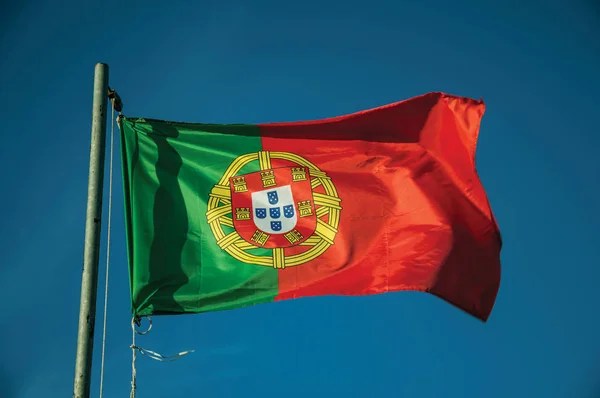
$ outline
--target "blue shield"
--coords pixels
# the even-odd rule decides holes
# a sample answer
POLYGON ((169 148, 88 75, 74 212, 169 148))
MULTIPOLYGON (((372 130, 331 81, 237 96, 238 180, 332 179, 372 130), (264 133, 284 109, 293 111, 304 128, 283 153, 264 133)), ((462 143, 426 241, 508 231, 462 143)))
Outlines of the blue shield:
POLYGON ((280 207, 274 207, 269 209, 270 215, 271 218, 276 219, 280 218, 281 216, 281 212, 280 207))
POLYGON ((258 208, 255 210, 256 216, 257 218, 262 219, 266 218, 267 214, 266 209, 264 208, 258 208))
POLYGON ((271 191, 267 193, 269 203, 272 205, 273 205, 277 204, 279 200, 277 191, 271 191))
POLYGON ((294 216, 295 212, 294 205, 285 205, 284 207, 283 205, 284 216, 287 218, 291 218, 294 216))
POLYGON ((282 223, 279 221, 271 221, 270 223, 272 231, 281 231, 282 227, 282 223))

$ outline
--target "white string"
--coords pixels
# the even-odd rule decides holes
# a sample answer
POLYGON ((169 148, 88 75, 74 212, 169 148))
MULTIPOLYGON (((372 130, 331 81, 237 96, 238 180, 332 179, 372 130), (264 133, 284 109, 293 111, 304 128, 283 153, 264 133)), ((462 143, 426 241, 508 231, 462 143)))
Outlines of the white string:
POLYGON ((188 354, 194 352, 194 350, 189 350, 178 353, 174 355, 169 356, 165 356, 159 353, 140 347, 135 346, 135 343, 133 348, 134 348, 142 354, 147 356, 152 359, 156 360, 160 362, 173 362, 180 358, 180 357, 188 354))
POLYGON ((130 398, 135 398, 136 394, 136 356, 137 352, 136 347, 135 340, 136 331, 132 321, 132 346, 131 344, 132 352, 132 374, 131 387, 130 398))
POLYGON ((172 362, 184 356, 194 352, 194 350, 188 350, 169 356, 165 356, 159 353, 140 347, 136 345, 136 334, 145 335, 152 329, 152 319, 148 316, 144 316, 140 317, 134 316, 131 323, 132 331, 132 343, 130 347, 132 350, 132 374, 130 398, 135 398, 137 386, 136 381, 137 374, 136 369, 136 364, 137 352, 150 358, 162 362, 172 362), (150 324, 145 331, 137 330, 136 325, 139 327, 141 323, 141 318, 146 318, 150 324))
POLYGON ((115 111, 114 104, 111 100, 112 105, 111 122, 110 150, 109 169, 109 200, 108 204, 107 239, 106 273, 105 278, 104 312, 101 363, 100 390, 99 397, 102 398, 103 394, 104 367, 105 361, 105 354, 107 323, 108 292, 109 280, 110 251, 111 235, 112 202, 113 192, 113 163, 114 141, 114 130, 115 120, 114 115, 115 111))

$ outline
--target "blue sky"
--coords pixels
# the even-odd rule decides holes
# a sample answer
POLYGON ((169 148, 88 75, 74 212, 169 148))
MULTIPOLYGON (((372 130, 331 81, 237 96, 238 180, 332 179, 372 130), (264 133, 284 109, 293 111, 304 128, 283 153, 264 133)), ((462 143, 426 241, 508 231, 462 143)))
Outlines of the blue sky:
MULTIPOLYGON (((138 358, 138 397, 439 397, 497 397, 592 398, 600 395, 600 310, 598 243, 600 177, 597 94, 600 90, 600 12, 594 0, 492 1, 312 1, 298 2, 238 1, 52 2, 8 0, 0 14, 0 100, 1 131, 0 162, 2 180, 0 238, 0 353, 0 396, 5 397, 58 397, 72 394, 86 201, 93 71, 96 61, 110 64, 110 84, 122 94, 125 115, 175 120, 217 123, 291 121, 337 116, 437 90, 486 100, 487 107, 478 144, 477 166, 503 235, 501 288, 490 320, 484 324, 435 297, 420 293, 398 293, 358 298, 336 297, 302 299, 219 313, 155 318, 153 332, 137 341, 139 345, 168 355, 191 348, 197 351, 170 365, 138 358)), ((125 396, 129 393, 131 331, 120 166, 116 161, 105 388, 105 397, 125 396)), ((92 396, 98 396, 101 327, 97 328, 92 396)), ((106 237, 103 229, 99 300, 102 304, 106 237)), ((96 323, 102 323, 101 304, 96 323)))

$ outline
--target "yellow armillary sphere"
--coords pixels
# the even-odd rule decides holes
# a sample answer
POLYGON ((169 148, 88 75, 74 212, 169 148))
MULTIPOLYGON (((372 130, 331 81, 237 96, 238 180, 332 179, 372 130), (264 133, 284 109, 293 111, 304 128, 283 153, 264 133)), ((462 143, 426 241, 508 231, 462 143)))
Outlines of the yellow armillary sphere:
POLYGON ((239 156, 229 166, 209 195, 206 218, 219 247, 241 262, 273 267, 278 269, 304 264, 323 254, 334 242, 338 229, 342 207, 337 191, 330 177, 313 163, 298 155, 287 152, 276 152, 260 151, 239 156), (260 171, 244 174, 239 174, 242 169, 253 162, 258 162, 260 171), (293 166, 272 168, 271 159, 284 160, 293 166))

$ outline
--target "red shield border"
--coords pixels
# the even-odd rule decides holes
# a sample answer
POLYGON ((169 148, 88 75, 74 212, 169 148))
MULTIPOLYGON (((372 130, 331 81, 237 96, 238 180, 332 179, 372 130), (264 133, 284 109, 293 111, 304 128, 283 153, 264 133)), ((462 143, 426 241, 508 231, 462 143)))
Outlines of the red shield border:
POLYGON ((232 216, 234 228, 245 241, 257 247, 268 248, 283 248, 297 246, 306 240, 315 232, 317 220, 309 172, 308 168, 302 167, 281 167, 247 174, 230 178, 232 216), (268 233, 259 229, 254 222, 255 210, 252 205, 252 192, 268 190, 290 184, 294 201, 294 206, 297 216, 297 223, 294 229, 284 234, 268 233))

